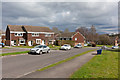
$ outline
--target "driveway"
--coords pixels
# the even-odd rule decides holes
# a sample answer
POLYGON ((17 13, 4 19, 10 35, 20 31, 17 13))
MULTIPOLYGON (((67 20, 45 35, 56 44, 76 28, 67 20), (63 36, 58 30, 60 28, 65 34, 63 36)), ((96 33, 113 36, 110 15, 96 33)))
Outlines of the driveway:
POLYGON ((7 57, 3 57, 2 60, 2 77, 5 78, 18 78, 24 76, 24 75, 32 72, 36 70, 44 67, 54 63, 62 60, 75 55, 86 51, 88 50, 95 49, 97 48, 83 48, 81 49, 72 49, 68 51, 63 51, 59 50, 51 51, 52 52, 48 54, 36 55, 31 55, 25 54, 13 56, 7 57))

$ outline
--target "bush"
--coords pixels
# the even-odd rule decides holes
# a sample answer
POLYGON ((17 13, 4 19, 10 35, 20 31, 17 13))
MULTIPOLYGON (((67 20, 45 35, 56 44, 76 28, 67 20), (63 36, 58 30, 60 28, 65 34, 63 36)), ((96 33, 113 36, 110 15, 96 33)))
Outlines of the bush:
POLYGON ((75 42, 70 40, 57 40, 56 43, 58 46, 66 44, 71 44, 69 45, 74 46, 75 42))
POLYGON ((96 46, 95 42, 91 42, 91 43, 87 45, 89 46, 96 47, 96 46))

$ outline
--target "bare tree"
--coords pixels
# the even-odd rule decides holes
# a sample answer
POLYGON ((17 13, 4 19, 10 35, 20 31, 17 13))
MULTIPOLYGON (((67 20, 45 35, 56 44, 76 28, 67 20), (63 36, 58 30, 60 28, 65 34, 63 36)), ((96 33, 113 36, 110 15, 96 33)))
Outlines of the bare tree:
POLYGON ((67 27, 64 31, 64 33, 68 33, 69 31, 69 29, 67 27))
POLYGON ((56 33, 60 33, 59 29, 56 27, 52 27, 52 30, 56 33))

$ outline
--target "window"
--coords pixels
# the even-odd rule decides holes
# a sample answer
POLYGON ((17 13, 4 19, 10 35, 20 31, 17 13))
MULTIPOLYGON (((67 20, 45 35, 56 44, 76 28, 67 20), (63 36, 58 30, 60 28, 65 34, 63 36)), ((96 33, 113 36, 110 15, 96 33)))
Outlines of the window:
POLYGON ((15 33, 15 36, 23 36, 23 33, 15 33))
POLYGON ((77 41, 77 38, 75 38, 75 41, 77 41))
POLYGON ((66 38, 63 39, 66 40, 66 38))
POLYGON ((46 34, 45 37, 51 37, 51 34, 46 34))
POLYGON ((17 36, 17 33, 15 33, 15 36, 17 36))
POLYGON ((47 46, 43 46, 43 48, 47 48, 47 46))
POLYGON ((36 44, 41 44, 41 39, 36 39, 36 44))
POLYGON ((72 40, 72 38, 69 38, 69 40, 72 40))
POLYGON ((21 44, 25 44, 25 40, 19 40, 20 45, 21 44))
POLYGON ((40 33, 32 33, 33 38, 35 36, 36 37, 37 36, 38 38, 39 34, 40 33))

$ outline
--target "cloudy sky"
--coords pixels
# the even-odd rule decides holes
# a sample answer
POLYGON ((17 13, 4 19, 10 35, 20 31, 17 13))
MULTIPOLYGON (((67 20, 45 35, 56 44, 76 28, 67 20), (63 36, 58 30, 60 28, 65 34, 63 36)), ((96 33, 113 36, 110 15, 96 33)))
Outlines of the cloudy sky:
POLYGON ((76 31, 74 30, 78 27, 85 27, 90 28, 92 24, 93 25, 96 27, 98 33, 113 33, 118 31, 118 3, 116 2, 3 2, 2 5, 2 27, 4 31, 5 29, 8 24, 13 25, 25 25, 42 26, 46 26, 51 28, 54 27, 58 27, 60 30, 64 30, 65 28, 69 28, 70 31, 76 31))

